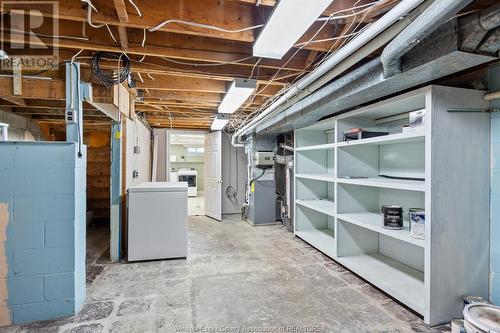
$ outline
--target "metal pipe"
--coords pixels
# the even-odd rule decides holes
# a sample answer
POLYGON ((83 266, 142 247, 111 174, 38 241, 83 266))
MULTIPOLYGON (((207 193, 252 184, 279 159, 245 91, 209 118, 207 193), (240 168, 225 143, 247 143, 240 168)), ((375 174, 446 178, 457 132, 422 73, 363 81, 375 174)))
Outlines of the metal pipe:
POLYGON ((388 78, 396 74, 401 73, 401 58, 411 49, 423 39, 435 30, 467 5, 473 0, 437 0, 432 4, 407 27, 385 47, 381 56, 381 60, 384 68, 384 77, 388 78))
POLYGON ((474 52, 487 35, 488 31, 500 26, 500 2, 476 14, 466 16, 460 19, 460 25, 461 43, 460 48, 465 51, 474 52))
POLYGON ((424 0, 406 0, 399 3, 387 13, 371 25, 363 32, 346 45, 330 56, 325 62, 294 85, 282 96, 261 113, 240 129, 233 135, 232 140, 233 145, 241 142, 241 137, 245 134, 253 129, 259 122, 278 108, 290 99, 298 94, 322 76, 340 63, 382 32, 396 22, 402 17, 419 5, 424 0))
POLYGON ((488 31, 497 27, 500 26, 500 3, 498 3, 482 11, 479 18, 479 23, 482 28, 487 31, 488 31))
POLYGON ((484 95, 484 99, 488 101, 499 99, 500 99, 500 91, 495 91, 497 92, 492 92, 484 95))
POLYGON ((9 124, 5 123, 0 123, 0 141, 8 141, 8 130, 9 124))

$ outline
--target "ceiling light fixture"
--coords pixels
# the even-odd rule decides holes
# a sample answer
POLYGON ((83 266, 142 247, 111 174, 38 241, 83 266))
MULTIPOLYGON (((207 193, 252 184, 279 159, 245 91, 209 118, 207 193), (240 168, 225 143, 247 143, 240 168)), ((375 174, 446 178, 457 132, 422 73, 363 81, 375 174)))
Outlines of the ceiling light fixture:
POLYGON ((316 20, 326 9, 333 0, 280 0, 272 13, 253 46, 253 56, 258 57, 280 59, 286 54, 299 39, 316 20))
POLYGON ((218 108, 218 113, 234 113, 252 94, 255 91, 257 84, 256 80, 250 79, 235 79, 232 83, 229 89, 223 99, 218 108))
POLYGON ((228 122, 229 120, 229 115, 227 114, 216 114, 213 122, 211 126, 211 130, 214 131, 219 131, 223 129, 228 122))

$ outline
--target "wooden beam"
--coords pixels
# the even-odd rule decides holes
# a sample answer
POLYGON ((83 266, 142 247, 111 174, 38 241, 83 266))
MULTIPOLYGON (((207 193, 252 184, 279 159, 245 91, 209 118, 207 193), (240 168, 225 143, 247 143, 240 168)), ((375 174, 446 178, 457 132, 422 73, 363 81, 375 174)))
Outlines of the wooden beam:
POLYGON ((144 98, 151 98, 167 100, 172 100, 190 102, 197 102, 199 101, 215 103, 219 104, 222 100, 222 95, 219 93, 193 92, 167 91, 153 90, 148 91, 150 92, 144 92, 144 98))
MULTIPOLYGON (((167 58, 187 63, 191 62, 198 63, 203 62, 231 64, 235 66, 243 66, 252 68, 258 59, 252 56, 252 46, 244 43, 236 43, 229 41, 217 41, 193 36, 183 43, 183 38, 171 36, 176 34, 147 36, 146 47, 142 47, 143 30, 136 33, 129 40, 127 54, 133 59, 139 59, 143 56, 167 58)), ((87 29, 86 33, 88 40, 81 37, 81 23, 62 20, 59 24, 59 34, 65 36, 73 36, 81 39, 65 38, 56 39, 38 36, 38 38, 30 40, 31 46, 56 47, 63 49, 69 49, 94 51, 103 51, 121 53, 121 48, 116 45, 104 28, 100 29, 87 29)), ((307 50, 300 50, 281 70, 302 71, 304 58, 307 54, 307 50)), ((3 29, 5 41, 16 44, 24 43, 26 36, 22 33, 11 32, 5 26, 8 26, 9 19, 7 16, 3 29)), ((291 49, 282 60, 270 59, 262 59, 259 63, 259 67, 276 69, 281 67, 296 50, 291 49)), ((41 27, 35 31, 41 34, 52 34, 53 19, 45 18, 41 27)), ((206 69, 206 66, 197 67, 192 65, 192 70, 206 69)))
POLYGON ((128 41, 127 32, 127 28, 123 26, 117 26, 118 30, 120 43, 122 50, 127 51, 128 51, 128 41))
MULTIPOLYGON (((125 0, 113 0, 113 1, 117 16, 118 16, 119 22, 123 23, 127 23, 129 20, 128 15, 124 1, 125 0)), ((127 30, 126 26, 120 25, 119 24, 118 29, 118 30, 121 48, 126 51, 127 49, 128 51, 128 43, 127 30)))
POLYGON ((19 106, 27 106, 26 102, 23 98, 11 96, 1 98, 4 99, 6 101, 19 106))
POLYGON ((189 78, 184 78, 180 79, 175 76, 157 76, 155 80, 144 80, 144 82, 139 81, 135 82, 138 89, 145 89, 171 91, 177 91, 190 92, 194 91, 198 92, 215 93, 225 93, 228 87, 227 82, 207 79, 189 78))
POLYGON ((119 22, 124 23, 128 22, 129 20, 128 14, 126 8, 124 0, 113 0, 113 3, 116 11, 117 17, 118 15, 119 22))
MULTIPOLYGON (((216 26, 224 29, 233 30, 253 26, 261 22, 256 21, 257 16, 253 8, 226 1, 212 0, 182 0, 170 1, 142 0, 137 3, 144 17, 129 15, 128 22, 121 22, 116 19, 116 10, 113 2, 109 1, 93 2, 99 12, 92 12, 92 23, 126 26, 131 28, 146 29, 157 25, 168 19, 169 20, 175 19, 216 26)), ((159 30, 164 31, 183 34, 203 36, 247 42, 254 42, 254 32, 250 30, 238 32, 224 32, 212 29, 201 28, 180 24, 167 24, 159 30)), ((72 21, 87 22, 86 8, 78 1, 58 1, 59 8, 58 15, 47 11, 44 5, 39 8, 44 16, 72 21)), ((38 9, 34 3, 33 8, 38 9)))
POLYGON ((28 79, 24 78, 22 81, 22 90, 23 94, 20 96, 15 96, 13 89, 12 78, 8 77, 0 77, 0 98, 4 98, 21 97, 25 99, 42 99, 65 100, 65 84, 63 80, 50 80, 28 79))
MULTIPOLYGON (((0 98, 6 99, 17 98, 21 98, 25 100, 41 99, 42 100, 65 100, 65 82, 61 79, 33 79, 23 78, 22 83, 22 90, 23 94, 20 96, 15 96, 13 91, 12 78, 8 77, 0 77, 0 98)), ((95 85, 93 87, 93 95, 94 101, 102 103, 113 103, 113 93, 112 89, 107 89, 103 86, 95 85)))

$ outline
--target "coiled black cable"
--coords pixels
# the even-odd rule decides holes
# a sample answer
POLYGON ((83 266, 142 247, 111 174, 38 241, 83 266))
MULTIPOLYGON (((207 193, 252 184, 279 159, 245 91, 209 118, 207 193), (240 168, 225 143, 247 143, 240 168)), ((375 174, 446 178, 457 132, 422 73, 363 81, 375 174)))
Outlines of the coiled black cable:
POLYGON ((124 54, 119 55, 111 53, 105 52, 96 52, 92 58, 91 65, 91 70, 94 76, 104 84, 108 88, 116 84, 126 81, 130 74, 130 59, 124 54), (104 71, 100 66, 101 58, 110 59, 115 59, 121 62, 117 68, 119 68, 118 72, 108 70, 104 71))

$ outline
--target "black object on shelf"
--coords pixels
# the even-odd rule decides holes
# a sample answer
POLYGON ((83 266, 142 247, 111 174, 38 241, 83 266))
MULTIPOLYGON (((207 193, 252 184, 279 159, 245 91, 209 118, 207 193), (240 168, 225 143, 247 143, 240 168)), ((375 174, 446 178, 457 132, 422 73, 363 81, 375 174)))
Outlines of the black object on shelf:
POLYGON ((407 177, 399 177, 386 175, 380 174, 379 177, 381 177, 391 179, 409 180, 418 181, 425 181, 425 178, 407 177))
POLYGON ((358 140, 363 139, 375 137, 388 135, 389 133, 390 132, 369 131, 364 130, 361 128, 353 128, 349 130, 344 132, 344 141, 358 140))

